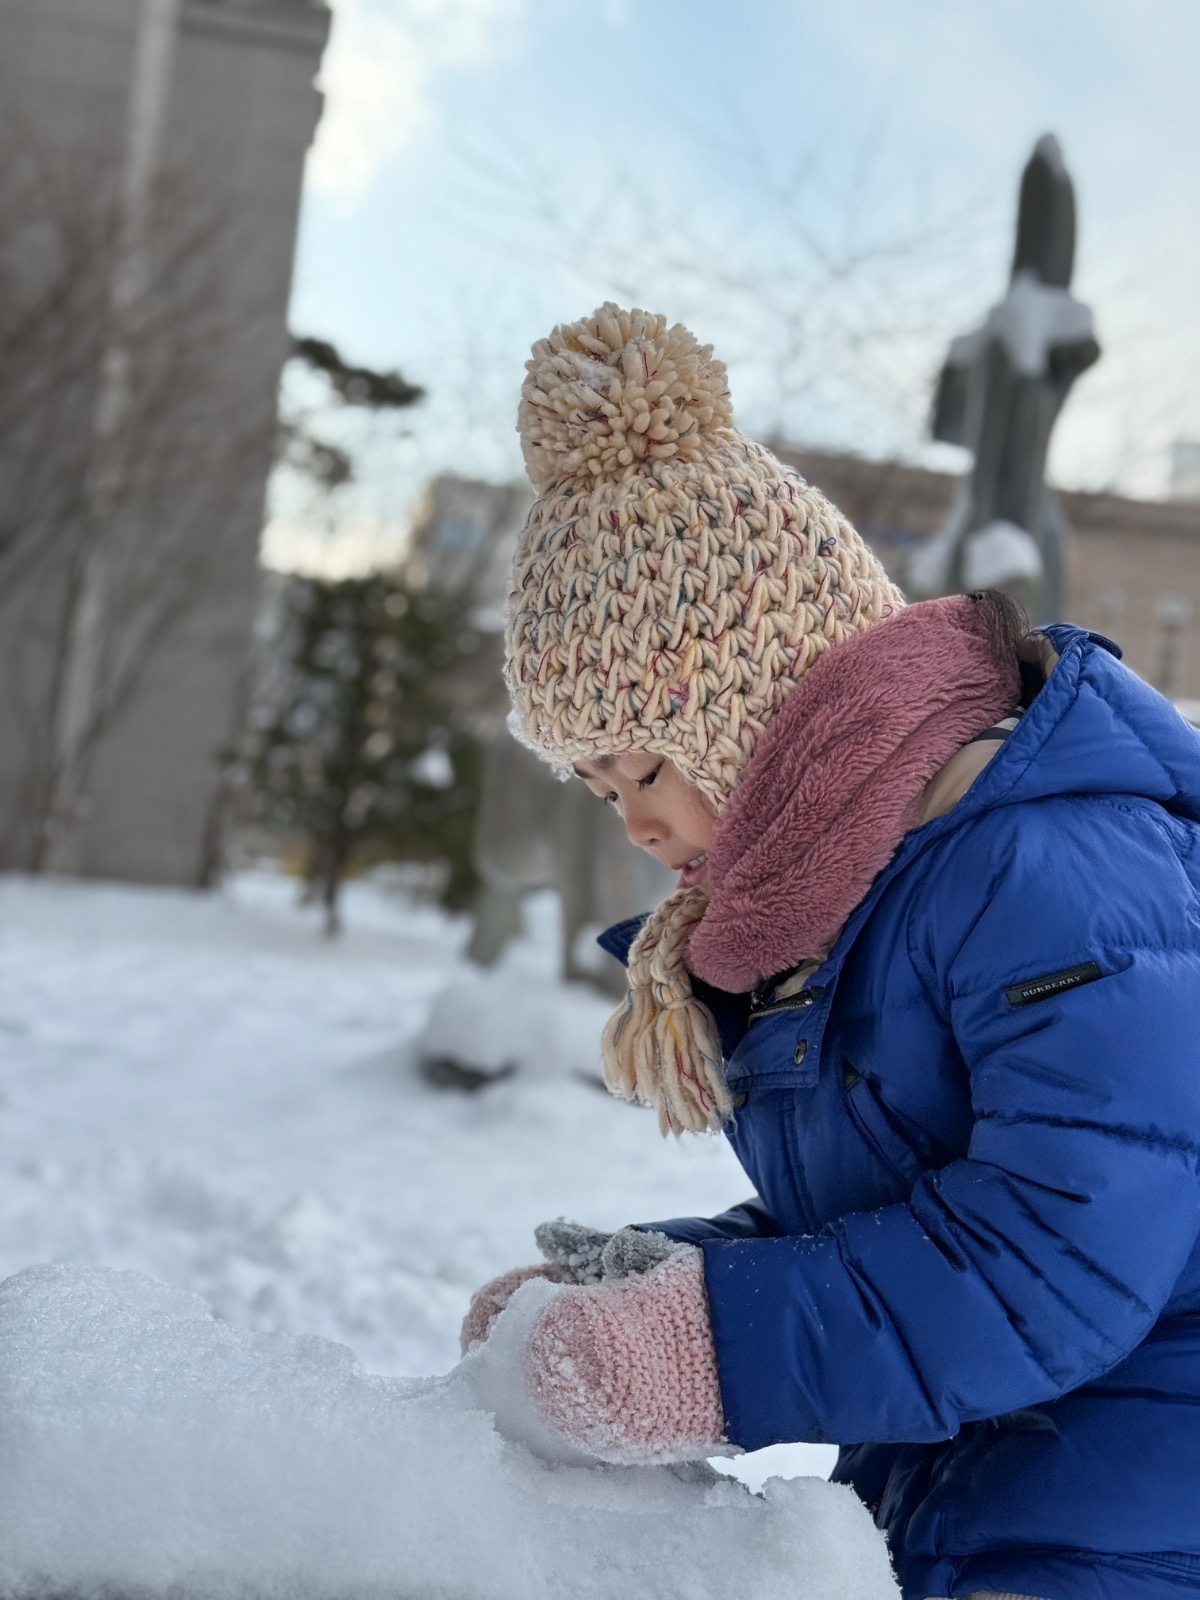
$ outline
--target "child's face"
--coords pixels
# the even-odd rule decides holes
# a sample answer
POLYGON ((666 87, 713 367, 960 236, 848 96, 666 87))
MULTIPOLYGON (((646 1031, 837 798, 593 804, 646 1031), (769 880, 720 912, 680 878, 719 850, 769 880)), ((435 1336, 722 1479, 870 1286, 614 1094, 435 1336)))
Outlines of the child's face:
POLYGON ((630 841, 679 874, 679 887, 705 882, 707 856, 717 815, 710 801, 684 778, 671 761, 659 755, 644 751, 612 756, 599 756, 578 762, 573 769, 596 796, 615 806, 625 825, 630 841))

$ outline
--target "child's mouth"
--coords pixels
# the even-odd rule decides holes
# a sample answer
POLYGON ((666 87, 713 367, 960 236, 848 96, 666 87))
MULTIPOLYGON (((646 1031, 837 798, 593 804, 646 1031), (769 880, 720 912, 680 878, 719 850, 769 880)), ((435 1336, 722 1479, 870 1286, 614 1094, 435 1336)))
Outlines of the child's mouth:
POLYGON ((696 857, 686 863, 680 871, 677 883, 678 888, 688 887, 702 882, 706 874, 707 858, 707 852, 700 852, 696 857))

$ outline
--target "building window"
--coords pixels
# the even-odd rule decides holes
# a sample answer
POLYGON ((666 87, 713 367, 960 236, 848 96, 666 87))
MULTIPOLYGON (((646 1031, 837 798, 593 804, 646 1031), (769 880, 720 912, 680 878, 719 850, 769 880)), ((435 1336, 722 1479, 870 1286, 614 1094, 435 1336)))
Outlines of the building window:
POLYGON ((1176 441, 1172 449, 1172 463, 1169 495, 1172 500, 1189 502, 1200 501, 1200 441, 1176 441))
POLYGON ((1183 693, 1186 648, 1192 617, 1192 603, 1187 597, 1176 593, 1159 595, 1155 603, 1154 628, 1151 656, 1151 682, 1164 695, 1175 697, 1183 693))
POLYGON ((1087 611, 1090 627, 1116 640, 1125 616, 1125 593, 1121 588, 1114 586, 1104 586, 1093 591, 1088 598, 1087 611))

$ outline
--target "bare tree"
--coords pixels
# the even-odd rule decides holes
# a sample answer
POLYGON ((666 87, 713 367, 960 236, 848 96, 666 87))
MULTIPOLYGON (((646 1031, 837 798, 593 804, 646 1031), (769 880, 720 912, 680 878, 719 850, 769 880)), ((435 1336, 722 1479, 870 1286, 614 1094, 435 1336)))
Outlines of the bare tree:
MULTIPOLYGON (((946 321, 945 280, 964 277, 965 239, 977 206, 898 223, 894 209, 881 218, 874 193, 878 148, 870 139, 834 196, 824 192, 821 150, 808 150, 790 162, 753 145, 744 119, 729 128, 722 159, 739 183, 713 185, 721 204, 697 198, 695 187, 674 182, 660 160, 607 157, 604 169, 580 174, 573 155, 500 146, 462 151, 462 188, 444 201, 456 228, 523 263, 532 256, 580 296, 563 308, 577 315, 602 295, 664 311, 702 331, 737 370, 738 417, 781 447, 813 418, 836 414, 844 431, 914 447, 923 433, 927 406, 919 352, 946 321)), ((488 751, 478 857, 486 886, 470 954, 482 962, 493 959, 516 925, 520 891, 551 881, 563 897, 563 975, 594 978, 623 991, 623 973, 590 961, 588 932, 646 905, 669 889, 669 878, 638 867, 615 817, 591 813, 587 793, 556 786, 500 731, 488 751)), ((467 311, 465 339, 470 390, 459 403, 464 420, 488 369, 476 356, 482 340, 467 311)), ((496 362, 495 371, 505 386, 505 413, 513 410, 513 365, 496 362)), ((491 300, 481 296, 474 307, 485 336, 496 319, 491 300)), ((712 154, 714 129, 700 131, 697 145, 712 154)), ((875 493, 887 497, 886 474, 881 474, 875 493)))
POLYGON ((576 314, 596 292, 664 311, 706 332, 738 375, 739 412, 760 436, 816 444, 855 442, 881 453, 916 449, 925 440, 929 389, 942 343, 969 305, 995 198, 968 197, 958 204, 898 201, 881 128, 872 131, 849 157, 828 139, 786 153, 755 141, 748 116, 733 113, 724 129, 712 124, 694 130, 694 149, 704 157, 705 185, 670 169, 670 161, 607 155, 601 169, 581 174, 561 153, 502 145, 461 150, 462 185, 444 200, 450 220, 516 261, 535 257, 566 284, 579 283, 576 314))
POLYGON ((0 861, 28 870, 68 866, 77 823, 86 812, 88 775, 99 748, 197 608, 218 598, 223 585, 246 582, 245 527, 258 510, 274 436, 274 396, 262 383, 263 362, 245 359, 255 339, 282 345, 282 331, 261 308, 231 303, 225 288, 227 263, 248 242, 202 198, 199 181, 168 172, 145 173, 131 194, 127 167, 108 150, 75 148, 57 157, 10 119, 0 127, 0 670, 0 710, 8 742, 0 830, 0 861))

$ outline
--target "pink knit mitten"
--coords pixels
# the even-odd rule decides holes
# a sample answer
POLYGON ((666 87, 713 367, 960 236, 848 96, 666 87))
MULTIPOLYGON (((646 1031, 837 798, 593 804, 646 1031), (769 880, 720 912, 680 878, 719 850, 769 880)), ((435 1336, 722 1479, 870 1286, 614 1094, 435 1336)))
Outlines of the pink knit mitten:
POLYGON ((509 1270, 485 1284, 473 1294, 460 1330, 460 1350, 465 1355, 471 1345, 487 1338, 492 1325, 520 1286, 531 1279, 541 1277, 555 1282, 562 1281, 562 1272, 553 1262, 542 1262, 537 1264, 509 1270))
POLYGON ((662 1265, 642 1275, 606 1282, 594 1287, 566 1287, 541 1314, 530 1333, 525 1355, 526 1381, 540 1411, 559 1431, 594 1455, 611 1461, 696 1458, 723 1441, 724 1424, 700 1250, 687 1246, 662 1265))

